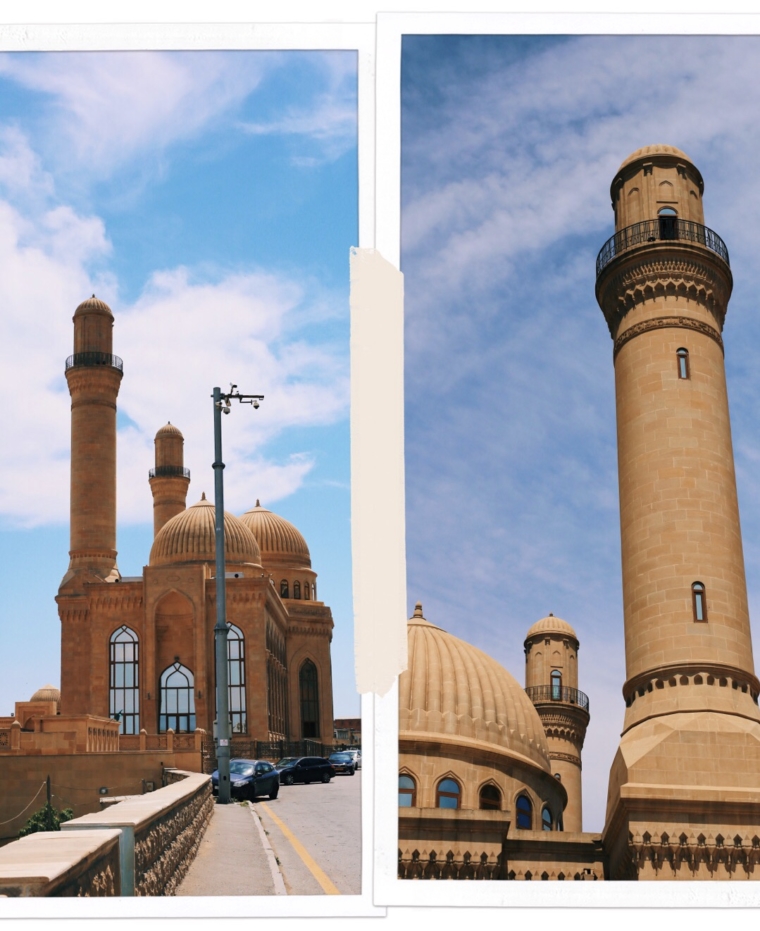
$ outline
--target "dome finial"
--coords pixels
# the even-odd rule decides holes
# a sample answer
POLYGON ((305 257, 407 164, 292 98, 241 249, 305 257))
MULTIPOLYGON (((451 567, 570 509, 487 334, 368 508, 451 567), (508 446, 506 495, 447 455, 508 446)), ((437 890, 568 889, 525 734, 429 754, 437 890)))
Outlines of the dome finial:
POLYGON ((418 601, 415 605, 413 616, 423 618, 422 607, 422 603, 418 601))
POLYGON ((550 617, 554 617, 553 612, 549 612, 548 616, 550 617))
POLYGON ((206 497, 205 492, 202 492, 201 500, 204 501, 206 500, 206 497))
POLYGON ((257 498, 256 501, 256 507, 261 507, 260 503, 260 499, 257 498))

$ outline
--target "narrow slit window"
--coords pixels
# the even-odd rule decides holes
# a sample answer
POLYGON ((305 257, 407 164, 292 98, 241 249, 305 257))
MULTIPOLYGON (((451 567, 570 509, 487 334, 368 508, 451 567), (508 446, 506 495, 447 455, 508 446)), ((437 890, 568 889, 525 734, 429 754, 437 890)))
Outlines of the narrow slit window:
POLYGON ((694 619, 697 622, 707 622, 707 617, 705 590, 705 586, 700 582, 694 582, 692 588, 694 619))
POLYGON ((690 379, 689 364, 689 354, 687 349, 683 348, 679 348, 677 351, 678 375, 679 379, 690 379))
POLYGON ((542 831, 552 831, 552 817, 551 812, 548 806, 545 806, 542 810, 542 831))

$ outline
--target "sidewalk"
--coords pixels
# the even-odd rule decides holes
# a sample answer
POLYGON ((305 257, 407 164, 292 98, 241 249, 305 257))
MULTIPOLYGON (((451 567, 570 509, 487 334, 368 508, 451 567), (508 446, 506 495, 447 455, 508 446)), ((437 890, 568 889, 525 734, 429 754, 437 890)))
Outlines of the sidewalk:
POLYGON ((249 806, 232 802, 226 805, 215 805, 211 820, 199 848, 197 855, 186 876, 176 891, 177 896, 199 896, 274 895, 275 891, 272 875, 266 854, 249 806))

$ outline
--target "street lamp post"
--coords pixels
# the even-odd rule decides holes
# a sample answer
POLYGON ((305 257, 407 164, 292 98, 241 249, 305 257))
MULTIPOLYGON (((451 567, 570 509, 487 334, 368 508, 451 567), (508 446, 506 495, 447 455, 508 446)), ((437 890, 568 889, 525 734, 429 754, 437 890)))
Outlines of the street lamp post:
POLYGON ((227 624, 226 617, 226 585, 224 539, 223 463, 222 454, 221 413, 230 414, 230 401, 235 398, 241 403, 250 403, 256 410, 264 395, 242 395, 237 390, 237 385, 230 385, 230 392, 223 394, 218 386, 213 389, 215 458, 213 465, 215 476, 215 544, 216 566, 216 600, 217 616, 215 628, 215 650, 217 693, 216 697, 217 715, 217 742, 216 751, 219 780, 218 785, 218 800, 222 805, 230 802, 230 724, 228 702, 227 624))

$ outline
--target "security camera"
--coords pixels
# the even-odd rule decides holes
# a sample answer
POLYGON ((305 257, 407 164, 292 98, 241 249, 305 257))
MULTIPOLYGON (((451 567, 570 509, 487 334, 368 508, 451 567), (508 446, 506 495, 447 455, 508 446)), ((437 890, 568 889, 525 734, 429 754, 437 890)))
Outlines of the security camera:
POLYGON ((253 402, 253 407, 256 409, 258 409, 260 405, 259 406, 259 401, 256 399, 254 399, 253 402))
POLYGON ((230 413, 230 407, 228 406, 222 408, 223 413, 228 414, 230 413))

